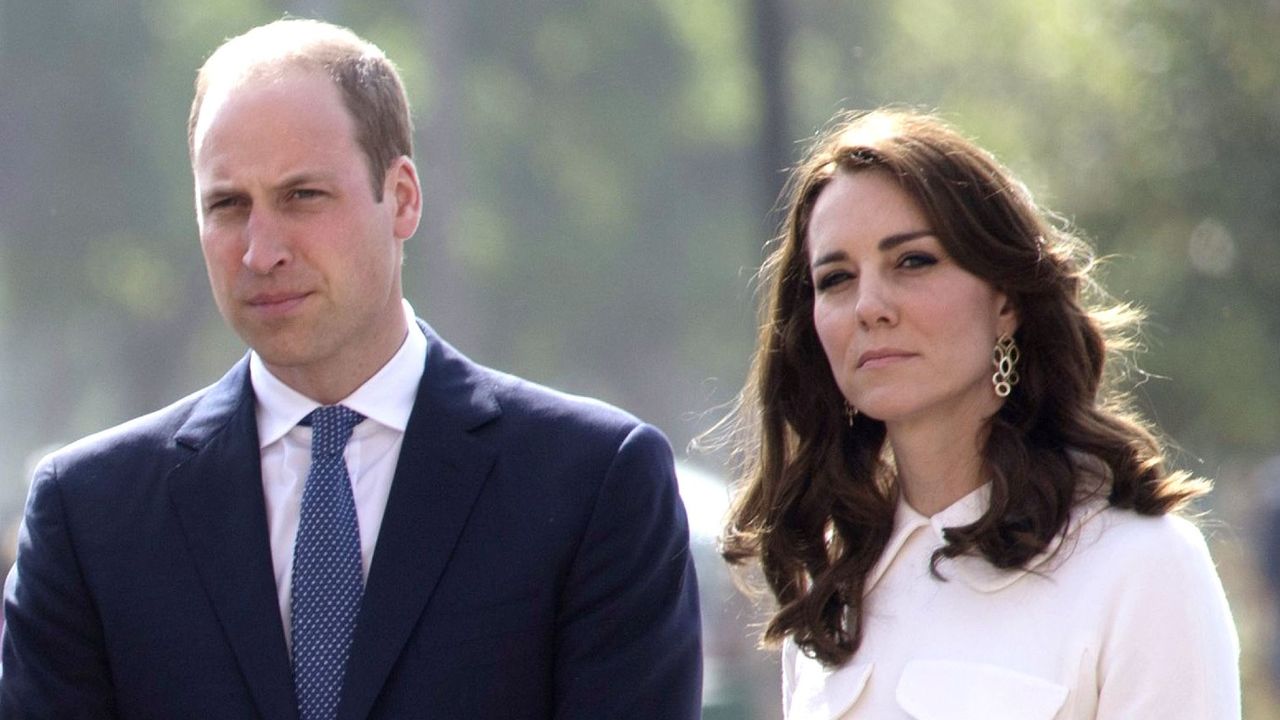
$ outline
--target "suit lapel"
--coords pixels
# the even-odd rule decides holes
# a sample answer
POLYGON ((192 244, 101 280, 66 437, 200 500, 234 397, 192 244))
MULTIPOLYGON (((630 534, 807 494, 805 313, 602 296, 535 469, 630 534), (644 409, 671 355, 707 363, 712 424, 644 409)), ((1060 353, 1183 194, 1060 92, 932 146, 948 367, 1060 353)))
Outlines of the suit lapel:
POLYGON ((169 484, 171 495, 199 575, 262 717, 297 718, 291 669, 283 634, 267 529, 255 412, 247 360, 242 360, 198 402, 191 416, 175 436, 178 443, 195 451, 192 457, 172 471, 169 484))
POLYGON ((423 324, 428 340, 428 357, 398 461, 363 599, 338 718, 355 720, 367 717, 392 668, 413 631, 447 563, 494 460, 496 451, 470 433, 499 414, 498 404, 478 367, 455 351, 423 324))

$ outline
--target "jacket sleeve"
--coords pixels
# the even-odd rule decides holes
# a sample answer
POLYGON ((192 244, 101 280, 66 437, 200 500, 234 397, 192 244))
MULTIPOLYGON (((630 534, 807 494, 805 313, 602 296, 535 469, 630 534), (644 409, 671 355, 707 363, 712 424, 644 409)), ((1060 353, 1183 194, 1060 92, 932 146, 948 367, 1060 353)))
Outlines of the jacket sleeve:
POLYGON ((1241 717, 1238 638, 1224 592, 1203 537, 1195 526, 1182 518, 1162 517, 1143 521, 1163 526, 1160 532, 1135 539, 1133 572, 1115 597, 1111 623, 1099 657, 1099 689, 1098 720, 1118 720, 1130 718, 1164 718, 1170 720, 1228 720, 1241 717))
POLYGON ((48 459, 37 469, 28 497, 16 561, 6 583, 4 598, 4 625, 0 671, 0 716, 8 720, 47 719, 67 720, 117 717, 100 620, 78 563, 74 541, 67 522, 55 463, 48 459))
POLYGON ((701 647, 698 596, 686 516, 678 491, 670 448, 664 437, 652 426, 638 425, 623 440, 604 479, 568 577, 558 617, 555 672, 557 720, 604 720, 614 718, 693 720, 701 716, 701 647))

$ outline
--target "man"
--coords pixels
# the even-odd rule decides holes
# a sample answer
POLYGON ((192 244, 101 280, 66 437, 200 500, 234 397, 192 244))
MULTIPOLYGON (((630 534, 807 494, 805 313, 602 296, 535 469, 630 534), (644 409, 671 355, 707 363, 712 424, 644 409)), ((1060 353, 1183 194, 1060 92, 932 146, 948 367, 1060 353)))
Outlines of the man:
POLYGON ((380 51, 344 29, 311 21, 284 19, 226 42, 200 69, 189 127, 200 240, 217 306, 253 351, 215 385, 154 414, 81 441, 45 459, 33 479, 16 566, 6 587, 0 718, 48 718, 696 718, 700 692, 699 618, 685 516, 677 495, 669 447, 658 431, 603 403, 569 397, 471 363, 416 319, 400 295, 403 245, 419 224, 422 195, 411 154, 408 110, 400 80, 380 51))

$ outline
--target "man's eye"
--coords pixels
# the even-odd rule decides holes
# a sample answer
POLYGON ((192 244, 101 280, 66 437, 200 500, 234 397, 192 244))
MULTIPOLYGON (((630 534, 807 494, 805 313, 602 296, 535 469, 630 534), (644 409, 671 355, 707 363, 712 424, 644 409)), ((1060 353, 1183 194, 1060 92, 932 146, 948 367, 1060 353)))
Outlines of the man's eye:
POLYGON ((293 199, 305 200, 309 200, 321 197, 323 193, 319 190, 307 188, 301 188, 293 190, 291 194, 293 199))
POLYGON ((236 197, 226 197, 213 200, 208 206, 208 211, 211 212, 229 209, 242 206, 244 202, 242 198, 236 197))

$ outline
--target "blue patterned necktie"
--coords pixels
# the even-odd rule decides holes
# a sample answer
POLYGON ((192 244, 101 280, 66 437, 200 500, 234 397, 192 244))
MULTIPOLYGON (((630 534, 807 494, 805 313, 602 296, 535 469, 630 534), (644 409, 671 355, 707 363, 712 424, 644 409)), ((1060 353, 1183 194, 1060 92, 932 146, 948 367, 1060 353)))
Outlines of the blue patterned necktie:
POLYGON ((330 720, 335 717, 363 590, 361 549, 353 495, 343 452, 355 426, 365 418, 344 406, 320 406, 307 417, 312 427, 311 465, 304 487, 294 549, 291 600, 293 670, 300 720, 330 720))

